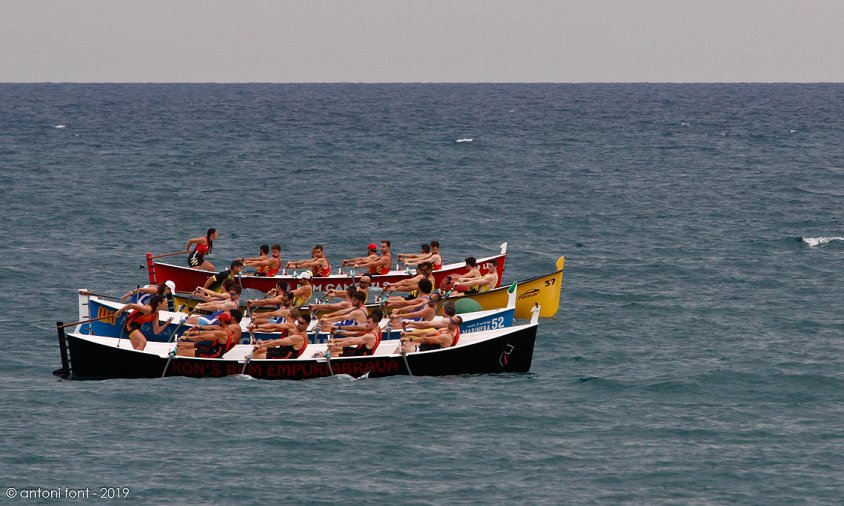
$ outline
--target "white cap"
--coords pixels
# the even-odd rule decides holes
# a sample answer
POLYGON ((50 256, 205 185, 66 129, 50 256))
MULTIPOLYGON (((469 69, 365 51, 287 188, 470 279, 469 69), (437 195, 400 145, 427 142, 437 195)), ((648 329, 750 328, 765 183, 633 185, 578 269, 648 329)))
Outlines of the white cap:
POLYGON ((164 284, 168 287, 170 288, 171 292, 175 294, 176 290, 176 286, 174 282, 170 280, 166 280, 164 284))
POLYGON ((312 275, 311 271, 305 271, 297 275, 297 278, 300 279, 312 279, 312 275))

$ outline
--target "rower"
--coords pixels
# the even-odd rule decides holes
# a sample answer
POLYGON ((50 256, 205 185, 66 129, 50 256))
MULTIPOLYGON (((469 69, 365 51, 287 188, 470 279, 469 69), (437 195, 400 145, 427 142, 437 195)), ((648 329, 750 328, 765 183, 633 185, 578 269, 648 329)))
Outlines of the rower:
POLYGON ((454 285, 464 290, 465 294, 473 294, 482 293, 497 287, 499 282, 497 267, 497 261, 494 259, 489 261, 492 267, 487 273, 477 277, 460 277, 454 280, 454 285))
POLYGON ((176 347, 176 354, 180 356, 211 358, 220 358, 240 341, 242 331, 240 324, 243 315, 240 310, 236 309, 224 314, 227 318, 221 315, 221 326, 206 327, 202 326, 190 328, 181 338, 176 347))
POLYGON ((217 292, 221 291, 223 281, 226 279, 231 279, 235 280, 241 274, 243 267, 243 263, 238 260, 235 260, 231 262, 229 269, 220 272, 208 278, 203 286, 205 288, 217 292))
POLYGON ((166 309, 166 298, 157 294, 150 297, 147 304, 129 303, 117 310, 114 316, 116 322, 122 314, 128 310, 132 310, 125 320, 123 329, 120 333, 126 332, 134 349, 138 350, 142 350, 146 347, 147 340, 141 329, 145 323, 152 322, 154 335, 158 335, 169 325, 173 318, 172 316, 165 324, 161 325, 159 319, 159 312, 166 309))
POLYGON ((307 328, 310 322, 310 315, 306 314, 298 314, 293 322, 289 322, 285 324, 286 333, 279 339, 260 341, 256 344, 252 353, 252 359, 294 359, 300 357, 304 352, 308 344, 307 328))
POLYGON ((126 302, 128 299, 135 303, 146 304, 150 297, 156 294, 164 296, 171 300, 174 295, 176 290, 175 282, 168 280, 160 284, 151 284, 136 288, 128 292, 120 298, 120 302, 126 302))
POLYGON ((303 260, 289 261, 286 266, 288 268, 303 268, 310 269, 314 276, 319 277, 326 277, 330 275, 330 264, 325 255, 323 245, 317 244, 311 249, 312 258, 303 260))
POLYGON ((281 245, 275 244, 270 247, 266 245, 261 245, 259 257, 249 258, 244 258, 238 259, 243 262, 245 267, 255 267, 255 276, 269 277, 274 276, 278 273, 281 268, 282 263, 281 258, 281 245))
MULTIPOLYGON (((381 319, 382 315, 380 311, 374 310, 372 314, 367 316, 365 323, 366 329, 362 335, 339 338, 330 338, 327 349, 332 356, 370 356, 375 353, 381 341, 382 333, 381 329, 378 324, 381 319)), ((337 333, 333 329, 332 333, 337 333)))
POLYGON ((463 321, 461 316, 457 315, 449 318, 448 326, 444 329, 440 329, 434 335, 405 335, 400 338, 402 343, 402 348, 405 352, 422 351, 428 351, 441 349, 455 346, 458 341, 460 333, 460 325, 463 321), (415 346, 418 345, 418 351, 415 346))
POLYGON ((424 262, 429 262, 432 264, 433 270, 440 270, 442 267, 442 258, 440 254, 440 246, 438 241, 434 240, 429 243, 431 244, 421 244, 421 253, 417 254, 402 254, 398 255, 398 261, 410 266, 414 265, 418 265, 424 262))
POLYGON ((381 256, 373 256, 371 255, 362 259, 352 259, 357 261, 346 264, 355 267, 360 267, 368 269, 368 273, 372 275, 380 274, 381 275, 386 274, 390 271, 392 263, 392 257, 390 252, 391 242, 383 239, 381 242, 381 256))
POLYGON ((374 260, 378 258, 377 252, 378 248, 376 244, 370 243, 367 248, 367 255, 362 257, 358 257, 347 259, 343 259, 341 266, 354 266, 356 263, 370 260, 374 260))

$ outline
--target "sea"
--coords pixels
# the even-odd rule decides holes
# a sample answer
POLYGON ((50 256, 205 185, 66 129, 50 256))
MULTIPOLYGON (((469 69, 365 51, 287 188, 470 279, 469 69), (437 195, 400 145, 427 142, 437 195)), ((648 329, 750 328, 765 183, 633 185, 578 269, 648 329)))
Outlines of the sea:
POLYGON ((0 84, 0 326, 0 484, 7 504, 101 501, 150 504, 842 504, 844 485, 844 84, 645 84, 0 84), (558 256, 566 258, 559 312, 541 321, 530 373, 447 377, 331 378, 293 382, 248 378, 72 381, 51 374, 61 365, 55 323, 75 320, 78 288, 119 295, 146 280, 144 254, 176 252, 211 226, 221 232, 209 259, 220 267, 278 241, 284 260, 306 258, 313 244, 322 244, 335 270, 343 258, 363 255, 368 243, 391 240, 394 253, 418 251, 421 243, 439 240, 446 263, 495 254, 508 242, 505 283, 552 272, 558 256))

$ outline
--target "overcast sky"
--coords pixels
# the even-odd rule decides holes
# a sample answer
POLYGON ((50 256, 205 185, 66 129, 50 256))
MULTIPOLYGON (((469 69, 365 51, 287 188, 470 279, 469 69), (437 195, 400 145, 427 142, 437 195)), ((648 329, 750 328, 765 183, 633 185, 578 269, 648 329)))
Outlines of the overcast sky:
POLYGON ((299 0, 0 0, 0 82, 605 82, 844 82, 844 0, 555 0, 299 0))

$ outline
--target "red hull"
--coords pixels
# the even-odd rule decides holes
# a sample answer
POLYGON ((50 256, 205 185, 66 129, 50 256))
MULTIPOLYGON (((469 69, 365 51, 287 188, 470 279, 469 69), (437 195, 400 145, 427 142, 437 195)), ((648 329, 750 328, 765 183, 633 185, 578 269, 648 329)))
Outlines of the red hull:
MULTIPOLYGON (((176 284, 178 292, 192 292, 195 287, 203 285, 214 272, 194 269, 184 266, 156 262, 153 255, 148 253, 147 258, 149 278, 149 283, 155 283, 171 280, 176 284)), ((299 279, 292 275, 280 275, 269 277, 248 276, 241 276, 241 283, 243 288, 250 288, 265 292, 273 289, 278 281, 288 281, 291 290, 298 287, 299 279)), ((327 277, 315 277, 312 281, 315 290, 323 292, 332 289, 344 289, 353 282, 352 277, 347 274, 334 274, 327 277)), ((492 266, 491 261, 496 259, 499 282, 503 277, 506 260, 506 242, 501 246, 501 254, 478 259, 478 265, 483 273, 488 272, 492 266)), ((383 288, 390 284, 412 277, 415 271, 392 271, 388 274, 370 276, 373 282, 372 286, 383 288)), ((433 272, 438 286, 447 275, 458 275, 468 272, 464 263, 444 265, 442 270, 433 272)), ((354 281, 358 281, 363 272, 357 272, 354 281)))

